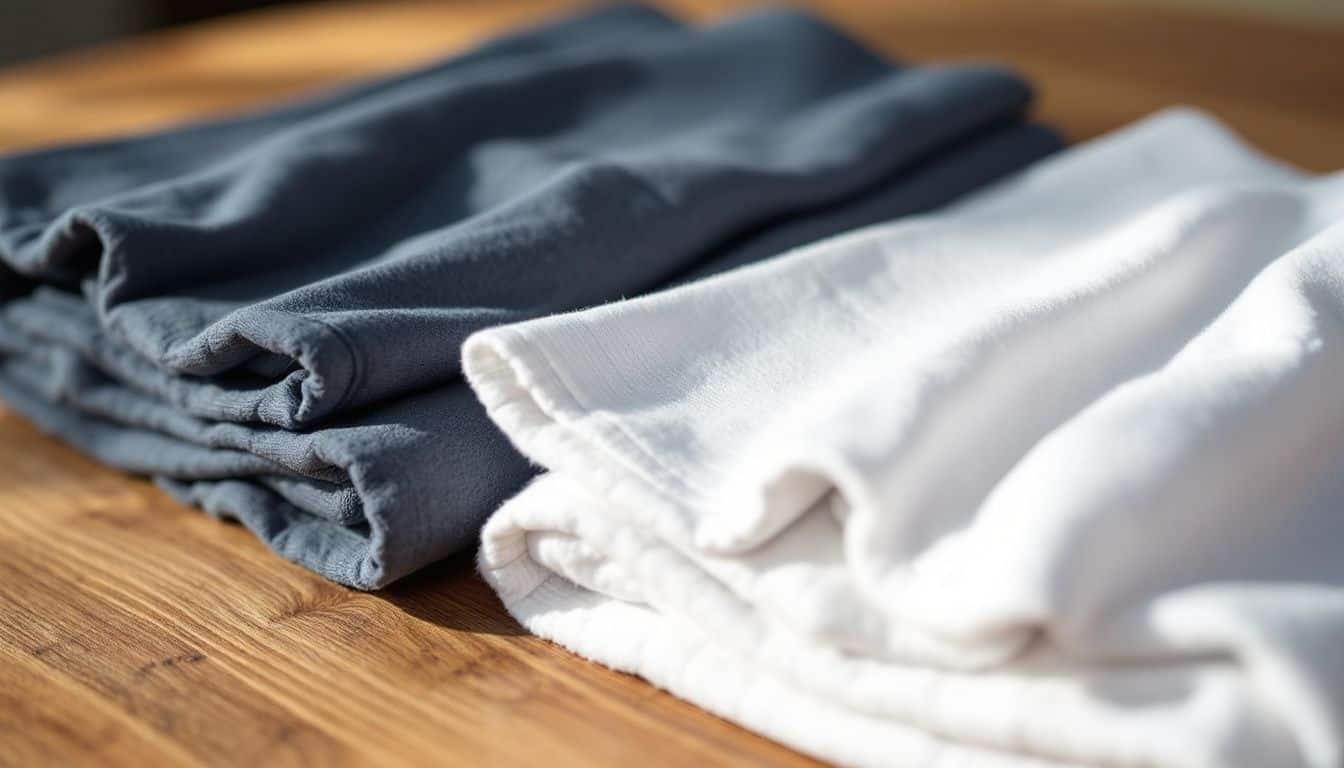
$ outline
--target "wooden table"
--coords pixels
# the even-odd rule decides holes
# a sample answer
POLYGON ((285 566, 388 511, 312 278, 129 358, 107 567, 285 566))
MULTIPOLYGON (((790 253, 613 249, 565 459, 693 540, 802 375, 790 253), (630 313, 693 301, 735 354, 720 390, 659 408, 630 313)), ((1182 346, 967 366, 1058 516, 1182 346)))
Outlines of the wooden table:
MULTIPOLYGON (((247 532, 176 504, 148 484, 101 467, 40 434, 19 418, 0 410, 0 764, 418 764, 679 765, 734 762, 791 766, 809 761, 630 678, 595 666, 523 633, 474 574, 467 556, 443 563, 378 594, 357 594, 275 558, 247 532)), ((1097 3, 988 0, 836 0, 814 4, 872 44, 909 58, 996 58, 1015 64, 1039 85, 1041 115, 1079 140, 1173 103, 1209 108, 1266 150, 1314 170, 1344 167, 1344 30, 1317 30, 1097 3)), ((335 3, 248 15, 0 72, 0 149, 128 131, 276 99, 315 86, 411 64, 563 6, 563 2, 335 3)), ((743 3, 733 0, 677 0, 666 5, 693 18, 711 18, 743 3)))

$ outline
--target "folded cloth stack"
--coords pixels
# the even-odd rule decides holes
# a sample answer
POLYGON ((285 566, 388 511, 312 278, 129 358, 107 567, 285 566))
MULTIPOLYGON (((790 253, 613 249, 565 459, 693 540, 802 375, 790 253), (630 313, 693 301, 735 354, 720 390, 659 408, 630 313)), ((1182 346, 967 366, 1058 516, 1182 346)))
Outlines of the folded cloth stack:
POLYGON ((511 612, 531 630, 598 661, 639 674, 708 709, 812 754, 855 765, 1339 766, 1344 760, 1344 515, 1344 214, 1344 175, 1313 178, 1255 154, 1208 117, 1177 110, 1063 153, 941 212, 842 235, 768 262, 628 302, 484 331, 466 341, 464 370, 494 420, 527 456, 548 469, 487 523, 479 563, 511 612))
POLYGON ((108 464, 153 476, 182 499, 243 522, 282 555, 339 582, 376 588, 473 542, 485 517, 534 472, 496 431, 461 378, 460 343, 480 328, 600 303, 761 258, 854 227, 941 205, 1056 150, 1058 137, 1023 120, 1030 89, 1011 73, 984 66, 906 67, 884 60, 813 17, 794 11, 762 11, 699 30, 646 8, 617 5, 507 37, 435 66, 273 111, 133 138, 0 158, 0 359, 0 392, 9 406, 108 464))

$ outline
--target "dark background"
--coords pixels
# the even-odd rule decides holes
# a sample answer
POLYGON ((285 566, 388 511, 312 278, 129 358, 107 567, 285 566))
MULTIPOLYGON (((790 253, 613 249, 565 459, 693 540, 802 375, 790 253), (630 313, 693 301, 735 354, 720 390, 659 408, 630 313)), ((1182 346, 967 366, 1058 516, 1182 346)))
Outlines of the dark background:
POLYGON ((284 3, 292 0, 0 0, 0 65, 16 62, 46 54, 84 46, 156 28, 184 23, 208 17, 284 3))

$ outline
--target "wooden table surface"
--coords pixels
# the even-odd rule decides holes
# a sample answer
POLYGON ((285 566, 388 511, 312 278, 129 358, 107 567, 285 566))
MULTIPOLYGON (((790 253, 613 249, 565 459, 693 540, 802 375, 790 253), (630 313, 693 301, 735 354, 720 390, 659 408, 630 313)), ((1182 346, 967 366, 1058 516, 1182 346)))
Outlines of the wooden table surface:
MULTIPOLYGON (((414 764, 683 765, 700 763, 803 764, 809 761, 619 673, 609 672, 522 632, 473 573, 468 555, 440 564, 379 594, 357 594, 275 558, 245 531, 176 504, 146 482, 110 471, 43 436, 19 418, 0 409, 0 765, 117 764, 414 764)), ((1014 64, 1038 84, 1041 114, 1076 140, 1094 136, 1168 104, 1189 103, 1211 110, 1263 148, 1313 170, 1344 168, 1344 29, 1322 30, 1088 2, 977 0, 836 0, 813 3, 859 37, 905 58, 994 58, 1014 64)), ((420 62, 567 3, 512 1, 330 4, 242 16, 0 72, 0 150, 135 130, 273 100, 317 86, 420 62)), ((665 5, 692 18, 709 19, 743 3, 736 0, 678 0, 665 5)))

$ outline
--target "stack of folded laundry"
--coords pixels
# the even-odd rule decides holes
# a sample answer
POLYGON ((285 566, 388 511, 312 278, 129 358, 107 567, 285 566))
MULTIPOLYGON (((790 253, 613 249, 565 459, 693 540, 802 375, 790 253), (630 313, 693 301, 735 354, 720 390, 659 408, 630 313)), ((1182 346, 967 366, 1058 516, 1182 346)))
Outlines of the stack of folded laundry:
POLYGON ((480 540, 479 569, 526 628, 808 753, 854 765, 1339 766, 1344 756, 1344 489, 1344 359, 1344 175, 1313 177, 1254 152, 1210 117, 1178 108, 1061 153, 1058 136, 1026 118, 1031 89, 1009 71, 980 65, 898 66, 804 12, 767 10, 697 29, 640 6, 613 6, 504 38, 435 66, 272 111, 134 138, 0 158, 0 394, 9 406, 106 463, 151 476, 180 498, 248 526, 283 556, 352 587, 376 588, 480 540))
POLYGON ((476 542, 481 522, 533 472, 491 425, 461 377, 460 344, 483 327, 621 299, 697 273, 729 268, 845 229, 940 205, 1059 148, 1057 135, 1024 121, 1031 91, 1016 75, 984 66, 902 66, 885 60, 816 18, 794 11, 761 11, 705 29, 691 28, 648 8, 618 5, 509 37, 429 68, 271 112, 120 140, 1 158, 0 162, 0 335, 0 393, 9 405, 106 463, 153 476, 178 497, 246 524, 285 557, 348 585, 373 589, 476 542))

